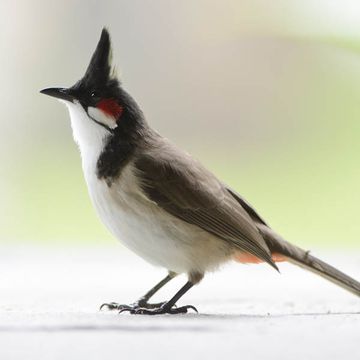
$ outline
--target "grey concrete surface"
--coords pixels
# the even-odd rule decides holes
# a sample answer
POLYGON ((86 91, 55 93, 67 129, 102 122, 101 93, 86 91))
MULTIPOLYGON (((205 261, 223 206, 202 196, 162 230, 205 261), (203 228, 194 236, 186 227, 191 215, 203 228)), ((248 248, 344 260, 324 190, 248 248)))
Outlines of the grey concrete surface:
MULTIPOLYGON (((259 359, 360 359, 360 299, 311 274, 288 264, 280 264, 280 276, 268 266, 230 264, 216 273, 207 275, 204 281, 180 300, 178 305, 193 304, 198 308, 199 314, 190 313, 185 315, 152 317, 130 315, 98 310, 101 303, 106 301, 131 302, 143 293, 163 276, 163 270, 153 268, 119 246, 94 248, 1 247, 0 259, 0 360, 25 359, 187 359, 220 359, 224 358, 259 359)), ((324 252, 320 250, 315 253, 360 280, 360 254, 356 252, 324 252)), ((159 293, 154 300, 165 300, 186 280, 180 276, 159 293)))

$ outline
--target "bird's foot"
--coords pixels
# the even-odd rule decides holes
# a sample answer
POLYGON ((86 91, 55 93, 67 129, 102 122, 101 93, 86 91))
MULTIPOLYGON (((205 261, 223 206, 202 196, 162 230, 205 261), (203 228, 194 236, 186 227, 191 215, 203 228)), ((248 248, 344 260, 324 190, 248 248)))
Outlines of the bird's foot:
POLYGON ((120 304, 115 302, 105 303, 100 306, 100 310, 104 309, 102 308, 106 308, 109 310, 116 310, 120 313, 128 311, 129 312, 133 314, 135 314, 137 310, 142 309, 154 309, 159 308, 165 304, 167 302, 153 303, 149 303, 146 301, 142 299, 132 304, 126 305, 128 304, 120 304))
POLYGON ((134 311, 129 312, 132 314, 150 315, 171 314, 182 314, 187 313, 189 309, 191 309, 198 313, 197 309, 193 306, 192 305, 188 305, 180 307, 173 306, 173 307, 168 306, 167 303, 162 303, 164 304, 156 308, 139 308, 134 311))

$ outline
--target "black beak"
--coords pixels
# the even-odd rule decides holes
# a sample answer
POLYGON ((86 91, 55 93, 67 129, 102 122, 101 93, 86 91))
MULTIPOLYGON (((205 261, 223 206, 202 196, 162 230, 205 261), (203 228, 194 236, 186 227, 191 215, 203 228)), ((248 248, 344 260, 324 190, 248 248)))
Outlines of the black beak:
POLYGON ((75 98, 72 94, 71 90, 66 88, 47 88, 42 90, 41 89, 40 93, 54 97, 60 99, 72 102, 74 102, 75 98))

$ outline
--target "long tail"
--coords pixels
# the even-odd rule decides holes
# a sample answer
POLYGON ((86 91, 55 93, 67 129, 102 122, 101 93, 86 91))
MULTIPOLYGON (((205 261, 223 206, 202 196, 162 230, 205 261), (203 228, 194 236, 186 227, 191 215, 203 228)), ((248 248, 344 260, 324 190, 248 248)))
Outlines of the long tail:
POLYGON ((260 224, 258 227, 265 239, 272 253, 278 253, 286 257, 288 261, 325 278, 330 281, 340 286, 346 290, 360 297, 360 282, 359 282, 330 265, 315 257, 298 247, 291 244, 282 238, 266 225, 260 224))

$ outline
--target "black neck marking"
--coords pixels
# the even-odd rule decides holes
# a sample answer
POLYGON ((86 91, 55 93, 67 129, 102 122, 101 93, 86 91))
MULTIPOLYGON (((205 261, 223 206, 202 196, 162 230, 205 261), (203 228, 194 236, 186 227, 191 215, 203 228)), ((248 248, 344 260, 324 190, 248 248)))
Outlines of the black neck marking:
POLYGON ((141 111, 136 103, 126 92, 122 91, 121 103, 124 108, 123 112, 116 128, 112 129, 109 128, 110 134, 105 140, 105 144, 104 149, 100 155, 97 162, 97 177, 106 181, 109 186, 120 176, 122 170, 129 162, 132 158, 137 148, 142 144, 148 128, 141 111))
POLYGON ((106 181, 110 187, 114 180, 120 176, 122 170, 128 163, 132 157, 134 153, 137 145, 124 139, 120 139, 117 137, 113 137, 109 136, 106 144, 103 151, 100 155, 97 162, 97 177, 106 181))

